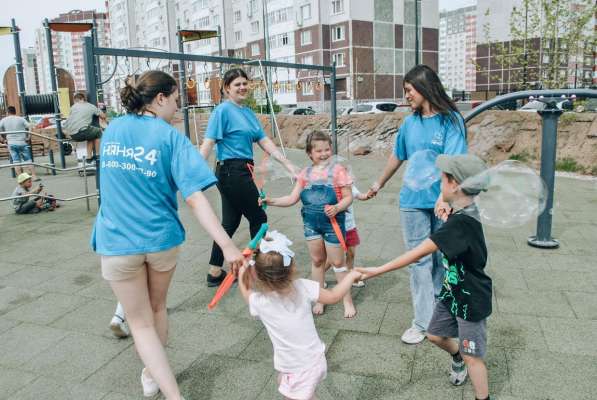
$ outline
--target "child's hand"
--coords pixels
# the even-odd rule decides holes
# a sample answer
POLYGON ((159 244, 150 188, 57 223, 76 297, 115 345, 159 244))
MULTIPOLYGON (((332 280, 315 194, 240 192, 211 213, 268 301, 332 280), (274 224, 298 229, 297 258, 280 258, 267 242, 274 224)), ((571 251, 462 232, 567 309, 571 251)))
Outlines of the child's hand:
POLYGON ((379 268, 380 267, 368 267, 370 268, 359 267, 354 269, 360 274, 360 279, 362 280, 366 280, 374 277, 380 274, 381 272, 379 268))
POLYGON ((331 218, 337 215, 339 211, 337 205, 327 205, 324 207, 324 211, 327 217, 331 218))
POLYGON ((367 193, 357 193, 359 194, 355 196, 358 200, 365 201, 369 199, 367 195, 367 193))
POLYGON ((349 275, 348 275, 353 283, 361 280, 365 278, 364 277, 362 273, 355 269, 354 269, 350 271, 349 275))
POLYGON ((266 205, 270 205, 269 201, 271 200, 267 197, 259 197, 258 200, 258 204, 261 208, 264 204, 266 205))

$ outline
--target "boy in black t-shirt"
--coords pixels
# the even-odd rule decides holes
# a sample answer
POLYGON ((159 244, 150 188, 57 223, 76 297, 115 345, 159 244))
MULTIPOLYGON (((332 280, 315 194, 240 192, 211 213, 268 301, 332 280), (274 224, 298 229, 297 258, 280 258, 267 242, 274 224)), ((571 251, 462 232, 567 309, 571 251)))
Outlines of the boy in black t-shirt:
POLYGON ((477 399, 489 399, 487 371, 483 358, 486 351, 486 319, 491 313, 492 282, 484 271, 487 258, 487 251, 482 227, 474 199, 483 188, 477 183, 474 188, 460 187, 467 178, 480 175, 487 168, 482 160, 472 155, 439 155, 436 162, 437 167, 442 171, 441 188, 443 199, 452 206, 453 212, 439 229, 418 246, 395 259, 379 267, 371 268, 356 268, 368 279, 386 272, 405 267, 421 258, 438 250, 442 251, 445 274, 443 286, 427 331, 427 339, 452 355, 450 382, 455 385, 462 385, 469 374, 477 399), (459 338, 459 344, 452 339, 459 338))

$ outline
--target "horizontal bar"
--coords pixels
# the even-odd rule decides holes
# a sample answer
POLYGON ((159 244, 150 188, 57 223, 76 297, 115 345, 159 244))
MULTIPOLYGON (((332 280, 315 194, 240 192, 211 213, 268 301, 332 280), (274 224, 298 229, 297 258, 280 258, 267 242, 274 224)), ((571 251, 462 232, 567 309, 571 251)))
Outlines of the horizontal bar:
POLYGON ((0 198, 0 202, 3 201, 7 201, 22 198, 36 197, 56 200, 59 201, 72 201, 92 197, 97 197, 98 193, 83 195, 76 196, 68 198, 59 198, 55 196, 50 196, 41 194, 31 193, 30 194, 18 196, 13 196, 2 198, 0 198))
POLYGON ((35 132, 21 130, 17 130, 15 131, 2 131, 1 130, 0 135, 12 134, 21 133, 25 133, 29 135, 43 138, 51 141, 60 142, 70 142, 70 140, 68 139, 63 139, 51 138, 53 137, 43 135, 35 132))
MULTIPOLYGON (((186 61, 209 62, 227 64, 240 64, 249 65, 254 63, 258 63, 258 60, 239 58, 200 55, 181 53, 152 51, 144 50, 122 49, 99 47, 93 47, 93 55, 104 56, 127 57, 165 59, 171 60, 186 61)), ((332 72, 333 68, 331 66, 304 64, 290 63, 262 60, 261 63, 264 66, 274 67, 324 71, 327 72, 332 72)))
MULTIPOLYGON (((25 162, 21 163, 5 164, 0 164, 0 169, 6 168, 10 168, 26 166, 31 166, 31 165, 47 169, 66 172, 69 171, 81 170, 86 167, 81 167, 77 166, 77 167, 62 168, 56 167, 51 164, 43 164, 32 162, 25 162)), ((88 165, 87 168, 88 169, 94 168, 94 165, 88 165)))
POLYGON ((526 99, 532 96, 536 98, 541 96, 546 97, 551 97, 570 96, 575 95, 579 97, 588 97, 597 98, 597 90, 593 89, 554 89, 552 90, 529 90, 510 93, 496 97, 488 101, 483 103, 476 107, 464 117, 466 123, 484 111, 502 103, 513 100, 526 99))

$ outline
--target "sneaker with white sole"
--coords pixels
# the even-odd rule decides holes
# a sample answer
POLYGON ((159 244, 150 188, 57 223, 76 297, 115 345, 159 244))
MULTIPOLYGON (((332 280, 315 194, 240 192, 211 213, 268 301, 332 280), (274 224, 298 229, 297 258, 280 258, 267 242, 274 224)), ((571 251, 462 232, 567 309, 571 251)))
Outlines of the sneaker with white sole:
POLYGON ((423 332, 414 326, 409 328, 405 331, 401 337, 401 339, 404 343, 409 344, 417 344, 422 342, 426 337, 424 333, 425 332, 423 332))
POLYGON ((114 315, 110 323, 110 328, 115 336, 119 338, 125 338, 129 336, 130 332, 126 324, 125 319, 121 317, 118 315, 114 315))
POLYGON ((451 363, 451 369, 449 379, 451 384, 458 386, 462 385, 466 380, 468 374, 466 366, 464 361, 457 362, 453 361, 451 363))
POLYGON ((152 397, 156 395, 159 391, 159 386, 155 380, 154 380, 150 377, 146 375, 146 369, 145 367, 142 371, 141 376, 141 381, 143 389, 143 393, 145 397, 152 397))
POLYGON ((360 280, 352 284, 352 287, 359 288, 361 288, 365 286, 365 282, 362 280, 360 280))

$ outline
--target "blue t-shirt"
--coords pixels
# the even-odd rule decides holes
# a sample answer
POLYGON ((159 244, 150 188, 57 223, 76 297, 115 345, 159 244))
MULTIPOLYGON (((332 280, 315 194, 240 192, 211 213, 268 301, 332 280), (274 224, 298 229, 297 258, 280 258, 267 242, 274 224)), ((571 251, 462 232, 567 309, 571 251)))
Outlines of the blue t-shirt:
POLYGON ((103 135, 100 148, 100 169, 101 203, 91 238, 91 246, 98 253, 104 255, 129 255, 163 251, 181 244, 185 238, 184 229, 178 217, 177 190, 186 198, 215 184, 217 180, 205 161, 189 140, 161 118, 129 114, 111 121, 103 135))
POLYGON ((237 105, 230 101, 226 101, 217 106, 211 114, 209 119, 205 137, 216 141, 216 151, 217 159, 222 161, 228 159, 253 159, 253 143, 257 142, 266 137, 262 127, 256 116, 250 108, 237 105))
MULTIPOLYGON (((416 152, 422 150, 432 150, 439 154, 465 154, 467 149, 464 120, 460 114, 453 112, 458 121, 457 125, 447 116, 438 114, 428 117, 421 117, 416 114, 407 116, 397 132, 394 155, 400 160, 407 160, 416 152)), ((400 208, 434 208, 435 204, 440 193, 440 181, 433 184, 430 188, 418 191, 413 190, 403 186, 400 192, 400 208)))

